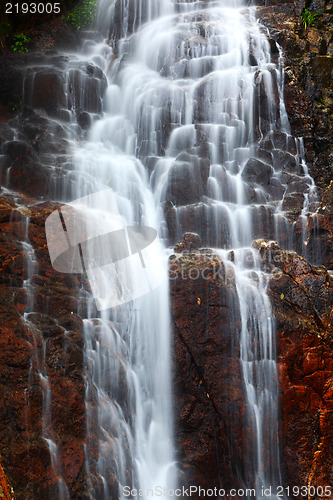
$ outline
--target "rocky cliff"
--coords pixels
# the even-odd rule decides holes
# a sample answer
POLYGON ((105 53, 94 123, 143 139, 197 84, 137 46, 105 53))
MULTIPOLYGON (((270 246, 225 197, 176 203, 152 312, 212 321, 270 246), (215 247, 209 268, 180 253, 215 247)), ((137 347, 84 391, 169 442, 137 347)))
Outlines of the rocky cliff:
MULTIPOLYGON (((276 62, 283 52, 285 83, 284 93, 292 134, 303 139, 307 164, 318 188, 320 204, 315 214, 310 216, 307 223, 306 254, 309 260, 326 266, 314 267, 295 253, 285 252, 272 242, 258 241, 256 245, 262 257, 263 268, 271 273, 269 292, 275 314, 281 403, 280 440, 284 485, 314 487, 314 498, 323 498, 319 487, 332 485, 332 348, 333 284, 332 276, 333 262, 333 171, 332 167, 333 149, 333 70, 332 5, 321 2, 267 2, 256 10, 259 23, 269 28, 272 57, 276 62), (305 29, 300 19, 304 8, 323 13, 315 25, 305 29)), ((243 425, 246 403, 238 358, 239 342, 239 314, 232 271, 225 269, 218 257, 198 248, 190 234, 176 248, 184 253, 170 257, 170 282, 174 328, 176 433, 182 482, 209 487, 239 487, 239 474, 246 445, 244 437, 248 431, 243 425), (230 313, 236 328, 230 330, 230 313)), ((284 207, 300 239, 302 234, 299 204, 303 195, 292 192, 284 200, 284 207)), ((293 498, 302 498, 295 493, 293 498)))
MULTIPOLYGON (((85 316, 84 305, 78 311, 77 290, 88 287, 83 276, 60 277, 51 267, 46 247, 44 221, 58 205, 45 201, 56 188, 56 180, 63 175, 59 166, 50 164, 49 153, 67 154, 68 145, 64 128, 54 124, 53 117, 66 119, 62 73, 67 59, 52 49, 77 45, 77 37, 59 19, 50 26, 35 31, 35 47, 39 52, 19 56, 5 55, 0 80, 1 195, 0 200, 0 344, 0 451, 3 468, 8 478, 0 471, 0 481, 4 497, 12 495, 9 484, 13 486, 17 500, 52 498, 60 477, 65 478, 74 499, 88 498, 88 482, 97 483, 97 477, 87 477, 84 463, 85 423, 85 391, 82 320, 85 316), (62 465, 56 476, 47 444, 41 437, 49 423, 42 421, 42 408, 45 401, 45 375, 51 387, 52 436, 58 447, 62 465), (28 107, 23 107, 24 65, 52 67, 52 71, 40 71, 33 106, 40 110, 38 116, 28 107), (47 373, 39 374, 39 363, 45 355, 47 373), (29 265, 37 266, 33 279, 29 281, 29 265), (32 294, 34 298, 33 314, 27 314, 32 294)), ((318 3, 306 6, 316 9, 326 9, 318 24, 305 30, 301 23, 302 0, 288 3, 269 2, 257 10, 259 21, 269 28, 272 53, 276 61, 282 46, 285 62, 285 97, 293 134, 303 137, 309 169, 317 184, 321 201, 316 213, 309 218, 306 244, 308 260, 314 262, 320 254, 320 266, 314 267, 295 253, 285 252, 269 241, 260 241, 255 244, 262 257, 262 268, 271 274, 269 290, 275 312, 281 398, 280 441, 285 484, 323 486, 332 484, 332 326, 333 282, 328 269, 333 269, 333 157, 332 134, 333 113, 332 64, 333 59, 331 6, 318 3)), ((240 486, 239 477, 244 475, 242 455, 252 456, 244 438, 250 431, 243 426, 246 402, 239 362, 239 312, 233 272, 211 251, 201 249, 197 238, 186 237, 170 261, 170 285, 174 331, 175 416, 177 449, 182 483, 209 487, 220 486, 227 488, 240 486), (236 328, 230 329, 230 315, 236 328)), ((100 100, 105 88, 105 78, 94 65, 79 68, 91 83, 91 95, 98 96, 92 109, 91 102, 81 103, 76 112, 79 125, 77 135, 82 138, 90 124, 87 112, 100 113, 100 100)), ((176 178, 170 193, 179 203, 198 201, 200 186, 176 178)), ((301 248, 303 232, 300 217, 302 193, 293 193, 284 201, 301 248)), ((203 181, 207 180, 208 154, 204 138, 199 136, 201 162, 195 165, 203 181)), ((172 240, 181 239, 174 231, 172 206, 168 204, 166 211, 172 240)), ((73 80, 72 97, 79 94, 79 78, 73 80)))
MULTIPOLYGON (((284 61, 285 87, 284 91, 286 107, 290 121, 292 134, 303 139, 307 164, 322 197, 322 191, 327 190, 316 216, 309 219, 309 229, 312 236, 317 233, 317 242, 310 241, 307 254, 312 261, 324 248, 320 261, 331 268, 333 258, 331 241, 333 224, 331 199, 333 171, 333 145, 332 141, 333 129, 333 15, 331 2, 317 1, 310 2, 297 1, 284 3, 268 1, 265 7, 259 7, 257 11, 258 21, 269 29, 273 54, 277 57, 279 53, 276 43, 282 48, 284 61), (311 26, 305 27, 302 21, 302 13, 306 7, 310 12, 320 14, 311 26)), ((291 196, 287 201, 286 206, 291 212, 297 209, 297 197, 291 196)))
MULTIPOLYGON (((249 429, 244 428, 244 416, 246 405, 239 358, 240 315, 233 270, 224 266, 217 255, 204 249, 192 248, 184 241, 184 252, 170 256, 170 281, 174 329, 176 437, 181 467, 181 481, 188 485, 199 485, 206 488, 240 488, 239 477, 244 477, 244 456, 250 456, 247 449, 249 429)), ((262 258, 262 268, 271 274, 268 292, 271 299, 276 321, 275 325, 281 400, 280 440, 284 485, 315 487, 330 487, 332 480, 332 456, 333 408, 332 389, 333 279, 324 267, 314 267, 295 253, 281 250, 276 243, 259 240, 254 242, 262 258)), ((321 499, 320 489, 312 498, 321 499)), ((293 498, 302 499, 301 495, 294 494, 293 498)))
POLYGON ((82 322, 77 310, 77 296, 75 291, 78 284, 72 276, 67 279, 59 278, 51 266, 47 255, 44 225, 45 219, 57 206, 50 204, 34 204, 34 199, 23 197, 15 200, 1 197, 1 259, 0 280, 1 298, 0 313, 1 317, 0 354, 0 427, 2 464, 14 488, 16 497, 24 499, 49 498, 56 490, 59 477, 65 477, 75 498, 84 498, 85 484, 84 475, 85 409, 84 395, 85 391, 82 322), (57 444, 63 465, 56 476, 47 443, 41 436, 49 435, 57 444), (50 412, 52 416, 52 429, 43 416, 43 408, 47 402, 46 376, 52 392, 50 412), (31 282, 27 282, 28 259, 38 263, 38 271, 31 282), (23 243, 28 217, 31 247, 27 248, 23 243), (46 363, 43 373, 39 372, 45 357, 46 363), (31 308, 33 299, 33 313, 24 313, 31 308))
MULTIPOLYGON (((1 165, 0 224, 0 431, 2 466, 18 500, 57 498, 61 481, 66 481, 72 498, 89 498, 89 484, 96 487, 93 462, 90 467, 91 475, 87 474, 85 452, 86 440, 86 408, 85 393, 90 381, 86 377, 82 318, 86 317, 84 289, 88 288, 87 279, 79 275, 61 275, 52 268, 48 254, 45 232, 45 220, 59 205, 49 201, 59 178, 64 174, 59 166, 68 150, 66 123, 69 111, 66 99, 64 70, 67 58, 49 47, 74 47, 77 39, 62 20, 56 19, 45 32, 46 26, 35 34, 36 47, 46 51, 15 55, 8 53, 2 57, 0 116, 1 165), (22 104, 29 85, 27 70, 30 64, 37 70, 34 102, 22 104), (54 122, 54 118, 61 116, 64 120, 64 126, 54 122), (37 107, 39 111, 35 113, 31 107, 37 107), (56 446, 56 450, 52 455, 52 447, 56 446), (54 160, 58 154, 59 164, 54 160)), ((100 106, 99 79, 93 78, 96 67, 84 65, 83 73, 95 88, 93 95, 100 106)), ((79 67, 72 85, 72 96, 80 92, 79 67)), ((10 488, 0 474, 0 480, 4 494, 10 494, 10 488)), ((76 110, 84 115, 90 104, 82 102, 76 110)), ((96 445, 93 435, 88 445, 92 447, 92 456, 96 455, 96 445)), ((94 414, 94 389, 91 387, 91 407, 94 414)), ((77 135, 84 133, 84 119, 77 135)), ((105 76, 100 72, 99 76, 103 78, 105 90, 105 76)))

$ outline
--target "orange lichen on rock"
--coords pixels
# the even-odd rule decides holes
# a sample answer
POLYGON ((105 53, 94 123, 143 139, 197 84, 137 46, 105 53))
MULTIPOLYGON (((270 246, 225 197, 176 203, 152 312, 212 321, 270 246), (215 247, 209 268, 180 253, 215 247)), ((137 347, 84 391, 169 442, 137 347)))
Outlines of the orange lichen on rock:
POLYGON ((10 485, 9 481, 6 475, 2 466, 1 461, 0 462, 0 499, 5 500, 15 500, 15 497, 13 489, 10 485))

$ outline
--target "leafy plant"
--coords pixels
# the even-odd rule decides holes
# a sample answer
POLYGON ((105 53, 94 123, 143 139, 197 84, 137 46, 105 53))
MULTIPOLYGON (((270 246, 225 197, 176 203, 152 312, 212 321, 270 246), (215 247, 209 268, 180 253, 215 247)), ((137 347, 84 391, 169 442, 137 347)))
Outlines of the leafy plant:
POLYGON ((19 112, 22 110, 23 104, 21 97, 16 93, 13 93, 10 101, 8 104, 9 109, 13 112, 19 112))
POLYGON ((97 0, 82 0, 67 17, 66 20, 69 25, 77 30, 87 29, 87 28, 91 27, 95 20, 96 12, 96 6, 97 0))
POLYGON ((305 8, 302 13, 301 15, 301 19, 302 25, 303 25, 305 30, 309 27, 315 26, 319 17, 323 14, 322 13, 321 11, 316 12, 312 12, 307 8, 305 8))
POLYGON ((16 52, 23 53, 28 52, 28 47, 27 47, 31 41, 30 37, 29 36, 24 34, 25 33, 21 33, 13 36, 15 37, 13 37, 14 42, 11 47, 14 52, 16 52))

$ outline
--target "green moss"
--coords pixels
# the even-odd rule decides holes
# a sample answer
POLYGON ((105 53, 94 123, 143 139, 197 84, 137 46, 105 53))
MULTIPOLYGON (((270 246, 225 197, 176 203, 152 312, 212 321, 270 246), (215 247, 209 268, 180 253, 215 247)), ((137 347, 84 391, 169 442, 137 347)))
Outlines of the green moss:
POLYGON ((88 29, 92 26, 95 20, 96 14, 96 6, 97 0, 82 0, 66 18, 66 22, 73 28, 77 30, 81 30, 88 29))

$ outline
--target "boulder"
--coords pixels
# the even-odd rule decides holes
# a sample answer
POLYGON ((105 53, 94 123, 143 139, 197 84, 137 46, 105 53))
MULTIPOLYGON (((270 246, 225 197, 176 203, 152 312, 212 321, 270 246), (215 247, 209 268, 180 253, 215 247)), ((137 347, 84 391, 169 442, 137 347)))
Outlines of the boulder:
POLYGON ((204 191, 204 187, 201 182, 200 170, 197 157, 196 162, 192 163, 177 161, 174 162, 169 172, 168 183, 168 188, 166 192, 166 198, 177 206, 192 204, 200 201, 204 191))
POLYGON ((56 116, 60 108, 66 108, 67 102, 65 91, 64 73, 56 69, 42 69, 30 75, 30 78, 27 78, 25 82, 25 90, 24 92, 26 96, 31 96, 27 103, 31 107, 37 109, 41 109, 47 112, 51 116, 56 116))
POLYGON ((273 168, 268 164, 255 158, 250 158, 247 162, 242 172, 242 178, 247 182, 255 183, 262 186, 266 186, 270 183, 270 179, 274 172, 273 168))

